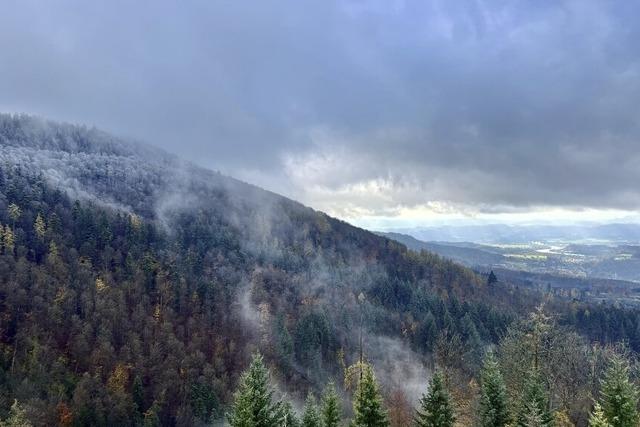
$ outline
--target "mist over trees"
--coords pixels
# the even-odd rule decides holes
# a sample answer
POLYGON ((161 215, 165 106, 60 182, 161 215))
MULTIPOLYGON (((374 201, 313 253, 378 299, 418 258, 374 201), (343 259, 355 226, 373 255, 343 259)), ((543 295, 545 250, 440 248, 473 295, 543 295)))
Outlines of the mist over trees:
POLYGON ((224 420, 234 425, 266 425, 286 419, 289 425, 342 425, 351 419, 357 425, 402 425, 417 420, 421 394, 449 404, 441 419, 459 425, 557 422, 565 418, 579 426, 623 416, 626 421, 637 419, 636 352, 640 347, 640 316, 636 310, 568 302, 499 281, 490 284, 470 270, 427 252, 417 252, 271 193, 183 163, 162 153, 122 142, 98 131, 25 117, 0 115, 0 420, 25 419, 33 425, 206 425, 224 420), (614 359, 619 357, 622 368, 605 377, 614 359), (624 391, 622 403, 606 398, 624 391))

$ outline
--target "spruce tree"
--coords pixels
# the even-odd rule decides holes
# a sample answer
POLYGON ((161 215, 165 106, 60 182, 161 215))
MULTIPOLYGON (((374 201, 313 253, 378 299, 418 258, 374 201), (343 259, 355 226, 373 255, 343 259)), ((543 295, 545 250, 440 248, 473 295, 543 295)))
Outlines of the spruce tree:
POLYGON ((322 417, 323 427, 338 427, 342 418, 341 402, 337 393, 333 382, 330 382, 325 388, 322 399, 321 413, 322 417))
POLYGON ((534 369, 529 375, 525 383, 525 388, 520 407, 517 419, 517 426, 521 427, 546 426, 553 426, 553 418, 549 408, 549 403, 547 394, 544 388, 540 374, 538 370, 534 369))
POLYGON ((420 398, 420 407, 417 411, 415 422, 416 427, 452 427, 455 421, 455 417, 450 396, 445 386, 443 377, 440 372, 436 372, 433 376, 430 382, 428 393, 420 398))
POLYGON ((255 354, 249 368, 242 374, 239 386, 234 395, 234 402, 231 411, 228 415, 229 424, 233 427, 273 427, 280 426, 281 405, 273 402, 273 391, 270 385, 268 371, 260 354, 255 354))
POLYGON ((283 401, 279 406, 279 413, 278 417, 279 421, 279 426, 284 427, 301 427, 301 423, 296 414, 290 402, 288 401, 283 401))
POLYGON ((602 408, 607 419, 612 427, 636 427, 639 420, 637 408, 638 400, 638 391, 636 387, 629 379, 629 368, 627 362, 620 357, 615 356, 605 374, 602 384, 601 394, 602 396, 602 408))
POLYGON ((611 427, 611 425, 608 421, 602 408, 600 404, 596 403, 592 412, 589 419, 589 427, 611 427))
POLYGON ((302 421, 302 427, 321 427, 322 425, 320 413, 314 395, 311 393, 309 393, 305 403, 303 416, 302 421))
POLYGON ((389 423, 386 410, 383 406, 383 400, 373 370, 370 366, 365 366, 363 376, 358 385, 353 405, 354 413, 353 427, 388 427, 389 423))
POLYGON ((510 416, 508 408, 507 393, 505 383, 494 355, 490 351, 485 358, 481 375, 480 417, 480 425, 484 427, 502 427, 508 425, 510 421, 510 416))

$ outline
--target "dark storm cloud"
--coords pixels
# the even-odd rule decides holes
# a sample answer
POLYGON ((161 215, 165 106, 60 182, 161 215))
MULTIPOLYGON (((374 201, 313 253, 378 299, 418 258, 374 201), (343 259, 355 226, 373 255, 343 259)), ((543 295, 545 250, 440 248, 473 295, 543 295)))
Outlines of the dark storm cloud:
POLYGON ((159 145, 200 163, 225 170, 331 211, 350 210, 351 214, 392 214, 399 208, 435 204, 442 209, 510 210, 544 206, 637 209, 640 205, 640 57, 638 7, 631 2, 569 1, 428 1, 330 2, 272 1, 245 3, 235 1, 143 2, 13 1, 5 3, 0 14, 0 109, 30 112, 58 119, 92 124, 159 145))

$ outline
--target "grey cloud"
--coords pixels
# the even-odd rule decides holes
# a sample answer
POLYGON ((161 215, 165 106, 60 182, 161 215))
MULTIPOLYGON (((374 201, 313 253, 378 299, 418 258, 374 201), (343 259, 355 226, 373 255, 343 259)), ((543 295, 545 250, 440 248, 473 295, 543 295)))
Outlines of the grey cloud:
POLYGON ((224 1, 154 2, 9 1, 0 15, 0 109, 31 112, 53 118, 88 123, 157 145, 201 163, 252 180, 321 208, 349 216, 360 213, 393 215, 399 208, 442 203, 443 209, 509 210, 545 206, 639 209, 640 162, 638 105, 640 100, 640 25, 636 21, 640 7, 630 2, 562 1, 441 1, 300 2, 285 0, 244 4, 224 1))

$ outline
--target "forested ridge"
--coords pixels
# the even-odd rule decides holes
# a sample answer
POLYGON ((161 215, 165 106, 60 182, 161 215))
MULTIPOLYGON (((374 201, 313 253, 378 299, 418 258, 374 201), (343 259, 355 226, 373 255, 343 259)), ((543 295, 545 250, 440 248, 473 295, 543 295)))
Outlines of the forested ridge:
POLYGON ((600 380, 612 360, 620 359, 634 380, 636 350, 640 349, 640 317, 637 311, 565 301, 500 282, 491 283, 467 269, 429 253, 408 251, 403 245, 352 226, 277 195, 182 162, 157 150, 123 142, 94 129, 51 123, 28 116, 0 116, 0 420, 23 415, 32 425, 203 425, 224 420, 247 426, 235 417, 247 377, 241 375, 254 359, 254 378, 273 381, 273 416, 293 411, 287 401, 301 407, 309 392, 319 396, 332 380, 341 422, 352 418, 357 425, 374 425, 358 419, 358 398, 366 389, 390 424, 414 423, 414 413, 434 371, 444 390, 433 398, 451 398, 451 417, 461 425, 476 424, 482 417, 481 378, 492 363, 486 350, 493 349, 503 379, 510 420, 524 413, 519 404, 529 392, 544 405, 533 408, 584 425, 600 392, 600 380), (365 365, 358 363, 362 334, 365 365))

